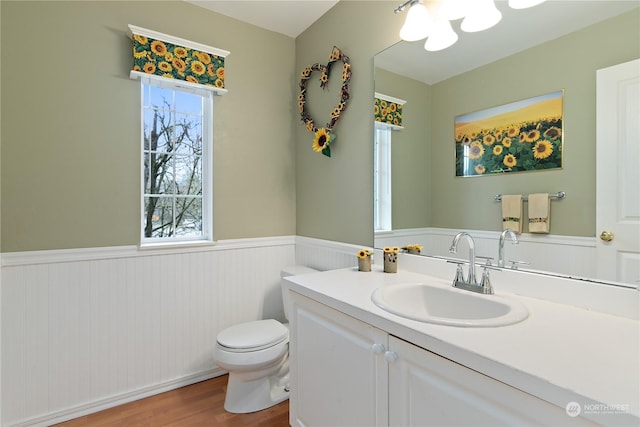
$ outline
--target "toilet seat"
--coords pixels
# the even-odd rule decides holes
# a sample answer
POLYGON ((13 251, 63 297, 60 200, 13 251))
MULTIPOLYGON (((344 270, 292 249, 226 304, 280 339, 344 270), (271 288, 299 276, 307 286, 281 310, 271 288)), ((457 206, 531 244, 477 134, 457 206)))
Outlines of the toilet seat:
POLYGON ((251 352, 257 351, 272 347, 287 341, 289 336, 289 332, 286 326, 273 319, 262 320, 242 323, 225 329, 218 334, 217 338, 217 342, 220 347, 226 351, 238 353, 251 352))

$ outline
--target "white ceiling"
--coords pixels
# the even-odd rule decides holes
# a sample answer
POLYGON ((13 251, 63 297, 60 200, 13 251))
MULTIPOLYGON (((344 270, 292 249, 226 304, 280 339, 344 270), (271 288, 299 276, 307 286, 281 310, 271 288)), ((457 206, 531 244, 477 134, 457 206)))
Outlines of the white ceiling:
POLYGON ((326 12, 338 2, 338 0, 282 0, 278 1, 264 0, 184 0, 190 3, 197 5, 229 17, 295 38, 303 32, 326 12))
MULTIPOLYGON (((491 29, 477 33, 465 33, 459 30, 460 20, 452 23, 459 36, 458 42, 445 50, 437 52, 428 52, 423 49, 424 41, 399 43, 376 56, 376 66, 431 84, 438 82, 510 55, 636 8, 640 7, 640 0, 551 0, 529 9, 515 10, 508 7, 507 0, 496 0, 496 5, 503 14, 502 20, 491 29)), ((340 0, 183 0, 188 2, 248 23, 295 38, 335 5, 340 0)), ((404 0, 398 0, 397 4, 390 2, 389 19, 394 20, 393 7, 402 4, 404 0)))

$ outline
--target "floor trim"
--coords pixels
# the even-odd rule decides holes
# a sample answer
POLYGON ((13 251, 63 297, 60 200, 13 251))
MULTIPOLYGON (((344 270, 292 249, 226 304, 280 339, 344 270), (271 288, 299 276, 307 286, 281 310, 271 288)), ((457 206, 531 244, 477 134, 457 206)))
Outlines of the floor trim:
POLYGON ((217 368, 181 378, 132 391, 107 398, 80 405, 67 409, 50 413, 41 417, 34 417, 22 420, 11 425, 17 427, 44 427, 48 426, 80 417, 117 406, 155 395, 220 376, 228 373, 221 369, 217 368))

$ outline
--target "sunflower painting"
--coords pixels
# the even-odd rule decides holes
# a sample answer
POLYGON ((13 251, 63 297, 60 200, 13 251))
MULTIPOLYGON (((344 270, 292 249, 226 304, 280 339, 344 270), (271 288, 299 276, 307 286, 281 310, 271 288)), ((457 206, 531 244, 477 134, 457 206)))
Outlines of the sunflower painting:
POLYGON ((456 176, 478 176, 502 173, 545 170, 562 168, 563 122, 563 102, 564 94, 561 90, 549 94, 511 103, 477 112, 462 115, 455 117, 456 176))

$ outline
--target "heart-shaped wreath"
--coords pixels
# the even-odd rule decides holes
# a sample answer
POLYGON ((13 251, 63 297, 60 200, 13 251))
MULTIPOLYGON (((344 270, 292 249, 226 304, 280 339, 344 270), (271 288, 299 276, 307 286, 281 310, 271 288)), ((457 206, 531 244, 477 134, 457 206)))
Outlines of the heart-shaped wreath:
POLYGON ((300 88, 300 92, 298 96, 298 105, 302 122, 304 122, 308 131, 314 133, 314 138, 312 147, 315 152, 320 152, 329 158, 331 156, 330 145, 336 137, 332 132, 342 113, 346 108, 349 100, 349 85, 352 73, 349 57, 343 54, 341 50, 334 46, 328 62, 326 66, 318 63, 306 67, 301 73, 300 88), (339 98, 339 103, 330 113, 329 120, 324 127, 318 128, 315 122, 306 109, 306 91, 307 83, 311 75, 315 71, 321 71, 320 83, 321 89, 325 89, 328 83, 332 65, 339 60, 343 63, 342 76, 342 85, 339 98))

